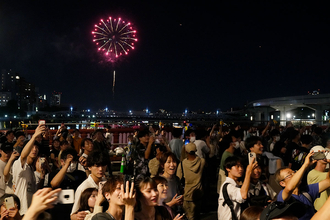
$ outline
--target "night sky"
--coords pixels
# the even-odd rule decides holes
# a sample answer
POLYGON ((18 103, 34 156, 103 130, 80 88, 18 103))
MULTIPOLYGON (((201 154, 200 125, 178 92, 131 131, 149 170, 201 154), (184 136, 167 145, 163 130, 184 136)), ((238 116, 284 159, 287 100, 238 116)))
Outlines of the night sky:
POLYGON ((107 107, 118 111, 141 110, 148 107, 151 112, 162 108, 176 112, 184 111, 184 109, 214 111, 218 109, 225 111, 232 107, 242 107, 247 102, 259 99, 284 96, 305 95, 309 91, 320 89, 321 93, 329 93, 330 23, 330 16, 325 5, 308 4, 300 2, 276 1, 269 3, 263 1, 224 1, 228 3, 205 3, 206 1, 177 2, 173 1, 77 1, 16 1, 0 2, 0 69, 12 69, 37 86, 42 94, 50 94, 53 90, 62 92, 63 103, 77 107, 94 110, 107 107), (105 62, 104 55, 97 52, 91 32, 100 19, 109 17, 119 17, 132 23, 136 29, 138 41, 135 46, 135 50, 114 64, 105 62), (116 84, 114 99, 112 93, 112 71, 116 69, 116 84))

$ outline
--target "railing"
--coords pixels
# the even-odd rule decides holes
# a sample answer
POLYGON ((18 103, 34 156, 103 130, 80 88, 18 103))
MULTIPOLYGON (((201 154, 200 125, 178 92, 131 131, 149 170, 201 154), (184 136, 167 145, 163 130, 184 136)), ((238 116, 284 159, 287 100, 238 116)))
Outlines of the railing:
MULTIPOLYGON (((113 135, 112 141, 111 144, 115 146, 119 146, 123 147, 127 145, 127 138, 129 135, 133 135, 135 129, 131 128, 119 128, 117 129, 111 129, 110 131, 113 135)), ((95 130, 93 129, 79 129, 81 138, 91 138, 92 134, 95 130)), ((49 130, 50 134, 50 144, 52 144, 52 140, 53 140, 57 131, 55 130, 49 130)), ((34 133, 34 130, 26 130, 25 133, 29 140, 34 133)), ((171 130, 166 131, 166 137, 169 141, 174 138, 172 136, 171 130)), ((70 135, 73 131, 73 129, 69 129, 69 130, 70 135)), ((2 132, 7 132, 4 130, 0 130, 2 132)))

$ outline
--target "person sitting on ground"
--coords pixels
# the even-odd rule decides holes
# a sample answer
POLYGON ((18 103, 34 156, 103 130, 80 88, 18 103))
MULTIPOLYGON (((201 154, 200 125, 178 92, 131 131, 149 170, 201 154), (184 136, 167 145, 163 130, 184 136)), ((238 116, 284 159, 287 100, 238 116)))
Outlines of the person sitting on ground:
POLYGON ((16 195, 12 194, 4 194, 0 199, 0 220, 21 220, 22 218, 22 217, 19 212, 20 208, 20 201, 18 197, 16 195), (12 197, 14 200, 14 207, 7 209, 5 202, 5 199, 12 197))
POLYGON ((253 171, 259 164, 253 160, 256 158, 253 158, 251 163, 247 166, 244 180, 243 185, 239 188, 239 180, 244 174, 244 170, 243 165, 240 159, 235 156, 231 156, 226 159, 224 167, 225 167, 225 173, 227 177, 225 181, 221 187, 218 202, 218 219, 224 220, 239 219, 241 212, 241 204, 245 202, 248 197, 248 192, 250 185, 250 181, 251 175, 253 171), (231 209, 225 199, 226 195, 224 192, 228 194, 229 199, 233 205, 232 207, 233 211, 231 209), (222 188, 226 185, 227 189, 222 188))
POLYGON ((109 178, 105 183, 102 188, 102 192, 104 197, 109 203, 109 207, 106 212, 96 214, 91 220, 134 220, 134 207, 136 203, 135 193, 134 188, 134 182, 132 182, 130 187, 128 181, 124 185, 124 177, 121 175, 114 175, 109 178))
POLYGON ((314 207, 313 205, 316 199, 319 198, 321 192, 322 192, 330 187, 330 173, 328 173, 326 179, 321 181, 322 182, 312 184, 305 186, 301 189, 300 184, 301 186, 301 181, 304 174, 309 167, 317 161, 310 159, 315 152, 310 152, 305 158, 305 162, 297 172, 296 172, 289 168, 282 168, 276 171, 275 176, 278 183, 282 186, 283 190, 281 190, 277 197, 277 201, 283 202, 287 201, 293 197, 297 200, 305 204, 307 208, 306 214, 299 219, 310 219, 315 213, 314 207))

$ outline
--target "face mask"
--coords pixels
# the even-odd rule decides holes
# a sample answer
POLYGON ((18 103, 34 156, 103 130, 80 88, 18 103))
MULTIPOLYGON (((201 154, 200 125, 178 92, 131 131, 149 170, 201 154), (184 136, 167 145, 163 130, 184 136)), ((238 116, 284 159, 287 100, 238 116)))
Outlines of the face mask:
POLYGON ((193 142, 197 139, 195 137, 190 137, 190 142, 193 142))
POLYGON ((74 172, 77 168, 77 162, 71 162, 70 166, 67 168, 67 172, 70 173, 74 172))
POLYGON ((235 142, 233 143, 235 143, 234 148, 237 149, 240 147, 239 142, 237 141, 235 142))
POLYGON ((275 141, 276 139, 276 142, 280 141, 280 136, 276 136, 275 141))

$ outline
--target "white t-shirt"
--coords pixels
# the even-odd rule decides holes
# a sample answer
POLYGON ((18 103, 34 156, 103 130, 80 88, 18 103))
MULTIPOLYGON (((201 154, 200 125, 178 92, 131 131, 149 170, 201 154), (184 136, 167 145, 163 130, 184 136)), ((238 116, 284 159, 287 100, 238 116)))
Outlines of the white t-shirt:
POLYGON ((5 179, 3 172, 4 174, 4 169, 7 163, 3 161, 0 158, 0 197, 2 197, 5 193, 12 194, 14 193, 12 189, 12 175, 10 175, 10 178, 8 182, 6 184, 5 179))
POLYGON ((26 162, 22 165, 21 161, 21 157, 19 157, 14 163, 12 169, 13 167, 13 185, 15 190, 15 194, 19 197, 21 204, 20 214, 22 215, 25 214, 28 208, 31 204, 33 194, 37 191, 37 186, 35 177, 33 167, 27 164, 26 162))
POLYGON ((225 220, 231 220, 232 218, 232 214, 230 209, 227 205, 223 206, 224 199, 222 191, 223 186, 225 183, 229 183, 227 187, 228 196, 233 203, 234 208, 233 206, 234 211, 237 215, 238 219, 240 218, 241 210, 240 204, 244 202, 245 201, 242 197, 240 191, 240 189, 234 180, 228 177, 227 176, 225 181, 222 185, 220 191, 218 202, 218 219, 225 220))
MULTIPOLYGON (((75 202, 74 202, 72 210, 70 215, 71 215, 78 211, 79 207, 80 197, 83 191, 88 188, 94 188, 98 189, 99 188, 98 184, 96 184, 90 174, 89 176, 85 181, 80 184, 75 193, 75 202)), ((103 178, 102 181, 106 181, 106 178, 103 178)))

